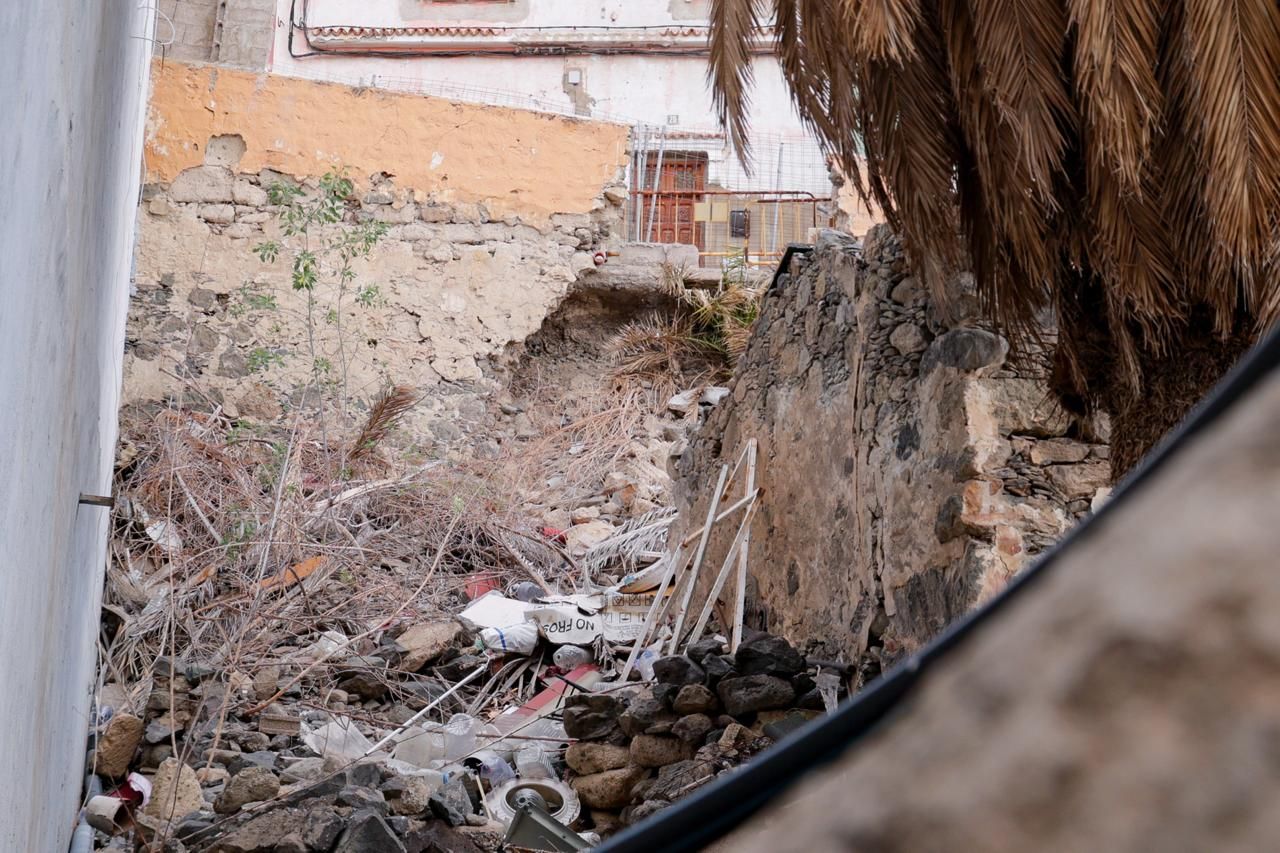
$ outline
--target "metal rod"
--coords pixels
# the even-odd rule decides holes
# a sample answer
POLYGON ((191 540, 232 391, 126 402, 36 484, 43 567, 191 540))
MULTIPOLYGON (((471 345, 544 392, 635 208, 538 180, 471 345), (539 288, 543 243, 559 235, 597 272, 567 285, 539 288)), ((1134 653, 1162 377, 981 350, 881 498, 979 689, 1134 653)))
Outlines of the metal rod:
POLYGON ((643 214, 643 187, 644 165, 647 157, 648 125, 641 125, 638 130, 640 136, 637 140, 637 147, 633 155, 633 167, 632 182, 634 201, 634 240, 640 242, 643 214))
POLYGON ((659 147, 657 156, 653 188, 646 234, 645 242, 652 242, 653 226, 657 205, 665 147, 666 135, 664 126, 659 137, 659 147))
MULTIPOLYGON (((775 204, 772 236, 770 250, 775 251, 778 244, 778 232, 781 215, 781 207, 775 204)), ((782 174, 783 156, 785 143, 780 142, 778 150, 778 160, 776 174, 775 187, 774 191, 776 192, 780 189, 782 181, 782 174)))
POLYGON ((446 699, 452 695, 459 689, 477 677, 488 669, 488 663, 486 662, 454 685, 442 695, 415 714, 405 722, 371 747, 361 758, 366 758, 376 752, 446 699))

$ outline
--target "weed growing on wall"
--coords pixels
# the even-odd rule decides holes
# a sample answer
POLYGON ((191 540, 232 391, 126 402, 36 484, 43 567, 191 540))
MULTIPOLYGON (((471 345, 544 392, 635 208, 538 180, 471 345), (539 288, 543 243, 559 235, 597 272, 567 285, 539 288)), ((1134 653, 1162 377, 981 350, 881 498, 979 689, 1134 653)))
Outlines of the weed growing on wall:
MULTIPOLYGON (((369 256, 387 231, 387 224, 376 221, 349 221, 347 215, 355 186, 342 170, 328 172, 320 179, 317 191, 311 194, 296 184, 277 182, 268 187, 268 200, 276 209, 282 239, 264 241, 254 247, 255 254, 265 263, 273 263, 282 255, 290 260, 290 279, 293 290, 306 293, 308 346, 313 378, 318 386, 338 382, 342 407, 345 414, 349 358, 342 326, 343 301, 354 290, 356 303, 364 307, 374 306, 380 291, 375 283, 357 283, 356 262, 369 256), (330 283, 335 301, 324 309, 325 321, 337 329, 337 365, 329 356, 318 353, 316 340, 317 286, 323 283, 330 283)), ((270 307, 275 304, 254 293, 255 307, 270 307)))
MULTIPOLYGON (((276 182, 267 188, 268 199, 275 212, 280 237, 255 244, 252 252, 264 263, 288 262, 290 288, 305 298, 305 312, 297 312, 305 325, 309 374, 306 399, 318 409, 317 425, 324 449, 333 451, 332 468, 339 479, 349 479, 353 473, 348 461, 366 456, 371 446, 385 435, 392 422, 403 416, 417 399, 411 390, 390 385, 369 403, 371 419, 381 411, 379 426, 371 435, 368 422, 354 443, 330 441, 330 415, 337 414, 340 429, 355 421, 348 384, 351 355, 356 349, 343 326, 344 310, 375 308, 386 303, 378 283, 362 280, 359 262, 371 255, 387 232, 386 223, 355 218, 354 185, 341 169, 326 173, 312 190, 292 183, 276 182), (388 397, 397 403, 387 410, 388 397)), ((282 302, 259 283, 247 283, 241 288, 237 314, 282 311, 282 302)), ((286 347, 257 347, 248 354, 247 368, 256 374, 283 364, 290 355, 286 347)), ((270 326, 271 335, 283 336, 284 324, 278 321, 270 326)))

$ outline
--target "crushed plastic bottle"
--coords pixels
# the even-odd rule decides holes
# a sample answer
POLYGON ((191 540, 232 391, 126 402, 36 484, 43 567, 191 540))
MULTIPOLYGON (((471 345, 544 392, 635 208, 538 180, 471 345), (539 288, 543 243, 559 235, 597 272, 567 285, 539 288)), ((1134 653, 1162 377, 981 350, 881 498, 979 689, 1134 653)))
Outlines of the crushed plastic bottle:
POLYGON ((838 675, 826 672, 819 672, 813 679, 822 699, 826 713, 833 713, 838 703, 838 693, 841 681, 838 675))

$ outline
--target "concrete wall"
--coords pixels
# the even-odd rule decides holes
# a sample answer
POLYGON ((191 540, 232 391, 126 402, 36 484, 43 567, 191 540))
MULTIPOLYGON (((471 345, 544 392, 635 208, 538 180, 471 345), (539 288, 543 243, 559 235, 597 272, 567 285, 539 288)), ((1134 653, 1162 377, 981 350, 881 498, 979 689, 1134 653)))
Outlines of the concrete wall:
MULTIPOLYGON (((700 43, 710 4, 707 0, 604 0, 558 0, 554 3, 536 2, 431 3, 414 0, 311 0, 306 5, 290 0, 160 0, 160 10, 175 22, 174 44, 156 51, 158 55, 182 61, 209 62, 294 76, 321 78, 393 88, 412 88, 414 82, 450 84, 473 91, 478 99, 516 93, 574 114, 614 117, 655 126, 677 125, 684 129, 719 130, 706 80, 706 50, 685 55, 646 54, 535 56, 368 56, 327 52, 311 55, 302 29, 294 30, 290 46, 290 15, 298 26, 359 28, 480 27, 489 29, 461 34, 458 47, 479 52, 532 34, 539 38, 575 37, 584 33, 603 47, 653 38, 654 27, 672 31, 658 41, 700 43)), ((753 61, 755 81, 752 99, 752 124, 757 134, 809 138, 795 112, 775 58, 763 54, 753 61)), ((340 45, 355 51, 382 49, 373 33, 343 39, 340 45)), ((328 47, 340 46, 330 35, 328 47)), ((439 37, 426 35, 424 44, 439 37)))
POLYGON ((189 62, 215 62, 235 67, 263 70, 268 66, 275 28, 275 0, 159 0, 158 9, 160 15, 155 56, 189 62))
POLYGON ((0 104, 7 119, 0 133, 0 183, 7 194, 0 212, 0 541, 0 747, 6 770, 0 777, 0 849, 7 851, 62 851, 68 844, 81 791, 108 510, 77 504, 80 493, 108 493, 114 444, 124 322, 141 149, 141 115, 149 50, 149 13, 134 0, 111 0, 90 4, 52 1, 0 3, 0 104))
MULTIPOLYGON (((287 0, 277 0, 275 41, 270 68, 284 74, 339 74, 349 78, 399 78, 451 82, 479 89, 512 90, 588 114, 609 114, 657 126, 675 124, 687 129, 718 130, 706 77, 707 57, 703 43, 709 5, 705 0, 603 0, 559 0, 555 3, 535 2, 439 4, 390 0, 310 0, 305 23, 312 28, 332 26, 375 28, 488 26, 494 34, 461 37, 459 45, 478 49, 531 36, 542 39, 586 37, 603 48, 654 39, 654 29, 665 31, 658 41, 703 49, 679 57, 655 51, 641 54, 496 57, 489 56, 393 57, 345 56, 334 53, 300 58, 308 49, 301 31, 294 34, 292 55, 289 44, 291 7, 297 23, 302 23, 300 8, 287 0), (569 82, 569 71, 580 72, 578 83, 569 82)), ((752 126, 760 133, 805 135, 773 55, 761 55, 754 62, 755 86, 752 99, 752 126)))
POLYGON ((525 2, 431 3, 390 0, 312 0, 304 6, 309 30, 303 31, 304 5, 288 0, 161 0, 161 10, 174 20, 174 44, 157 50, 157 56, 189 62, 202 62, 361 87, 412 92, 462 101, 595 118, 650 128, 643 136, 649 150, 695 150, 707 154, 711 184, 737 190, 803 189, 825 198, 831 191, 824 154, 797 117, 775 57, 764 52, 752 58, 754 83, 751 100, 752 168, 749 175, 720 130, 707 81, 707 0, 670 0, 642 3, 565 0, 553 4, 525 2), (517 56, 492 54, 529 39, 585 39, 596 52, 525 49, 517 56), (407 39, 416 50, 448 40, 448 56, 396 56, 384 52, 388 38, 400 48, 407 39), (662 48, 645 50, 636 43, 655 43, 662 48))

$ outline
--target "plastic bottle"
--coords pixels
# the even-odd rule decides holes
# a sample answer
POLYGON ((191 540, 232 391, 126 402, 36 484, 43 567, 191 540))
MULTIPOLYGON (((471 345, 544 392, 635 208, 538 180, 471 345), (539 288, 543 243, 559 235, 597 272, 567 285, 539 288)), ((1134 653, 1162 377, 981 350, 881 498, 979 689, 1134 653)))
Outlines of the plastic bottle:
POLYGON ((590 651, 580 646, 572 645, 562 645, 553 654, 553 663, 562 670, 568 671, 589 663, 593 662, 594 657, 590 651))
POLYGON ((392 758, 423 768, 430 767, 432 763, 443 759, 446 754, 446 734, 437 724, 429 723, 420 727, 416 726, 407 729, 403 736, 399 738, 392 754, 392 758))
POLYGON ((485 628, 480 631, 479 642, 482 649, 500 653, 531 654, 536 646, 539 636, 537 624, 527 622, 503 628, 485 628))
POLYGON ((454 714, 444 727, 445 739, 445 758, 450 761, 458 761, 472 752, 477 748, 477 741, 476 734, 480 726, 479 721, 467 714, 454 714))
POLYGON ((555 778, 554 769, 542 746, 535 743, 521 747, 515 754, 516 773, 522 779, 550 779, 555 778))
POLYGON ((814 681, 824 704, 825 711, 829 714, 834 712, 838 704, 838 693, 841 681, 837 675, 820 671, 815 677, 814 681))
POLYGON ((492 790, 516 778, 516 773, 509 764, 493 751, 489 750, 483 750, 471 757, 480 762, 480 775, 489 785, 492 790))

